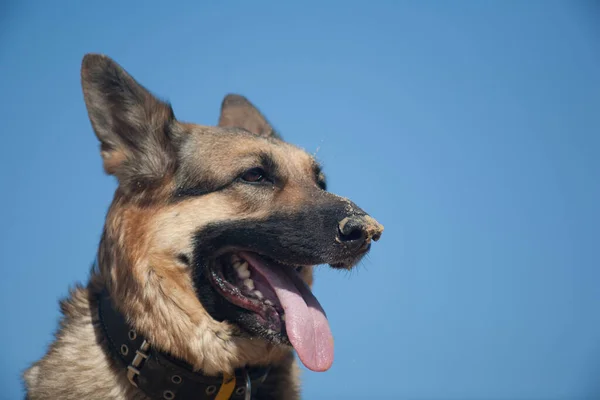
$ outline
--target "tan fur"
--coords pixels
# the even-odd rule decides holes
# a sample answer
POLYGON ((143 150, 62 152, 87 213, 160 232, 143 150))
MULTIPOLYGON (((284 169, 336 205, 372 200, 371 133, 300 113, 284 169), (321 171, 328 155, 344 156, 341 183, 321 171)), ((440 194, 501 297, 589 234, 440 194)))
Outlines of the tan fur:
MULTIPOLYGON (((106 285, 121 312, 128 317, 135 329, 143 333, 156 348, 170 353, 185 360, 207 375, 215 375, 248 365, 273 365, 286 367, 268 378, 281 381, 273 390, 280 392, 283 399, 294 399, 298 397, 297 369, 292 361, 290 349, 273 345, 264 341, 238 337, 234 326, 226 322, 219 323, 210 317, 196 297, 189 271, 186 267, 177 263, 175 255, 190 249, 192 232, 207 223, 239 216, 239 208, 233 206, 217 193, 168 206, 157 200, 155 205, 142 206, 125 201, 117 192, 106 221, 105 232, 99 251, 99 271, 93 271, 88 288, 77 287, 62 304, 63 319, 56 339, 45 356, 24 374, 30 399, 62 398, 113 399, 144 399, 138 390, 132 390, 121 367, 115 367, 107 357, 104 340, 97 324, 96 306, 93 297, 106 285)), ((307 283, 312 283, 312 268, 303 272, 307 283)), ((249 215, 266 214, 263 209, 249 215)))
MULTIPOLYGON (((196 296, 189 271, 177 261, 176 254, 191 252, 193 232, 210 222, 232 219, 267 217, 274 206, 270 203, 250 207, 243 199, 219 192, 169 205, 164 197, 171 185, 166 176, 162 184, 152 195, 153 200, 150 204, 133 201, 118 190, 107 216, 104 235, 99 250, 100 271, 94 271, 88 288, 77 287, 63 304, 64 318, 56 341, 45 356, 24 374, 30 399, 54 398, 121 399, 140 399, 144 398, 124 377, 123 368, 115 367, 106 355, 102 336, 98 330, 95 303, 91 295, 100 291, 105 284, 121 312, 128 317, 135 329, 143 333, 155 347, 181 358, 208 375, 215 375, 248 365, 279 365, 286 366, 268 379, 280 381, 273 391, 281 393, 281 400, 298 398, 297 366, 293 363, 291 350, 262 341, 239 337, 233 324, 213 320, 204 309, 196 296)), ((281 143, 270 147, 273 157, 288 161, 286 175, 290 177, 289 189, 277 198, 278 207, 293 207, 302 200, 302 185, 309 184, 305 178, 311 167, 312 158, 293 146, 281 143)), ((229 164, 223 161, 264 147, 263 138, 249 138, 232 147, 215 140, 210 152, 199 157, 226 168, 229 164)), ((308 285, 312 284, 312 266, 301 273, 308 285)), ((194 131, 202 131, 203 127, 188 125, 194 131)))
MULTIPOLYGON (((147 398, 126 379, 125 369, 111 359, 98 323, 96 297, 104 288, 108 291, 116 307, 136 330, 145 336, 154 347, 182 359, 204 374, 213 376, 245 366, 271 365, 272 370, 264 384, 269 398, 291 400, 299 398, 299 372, 291 348, 273 344, 269 341, 240 335, 236 324, 215 321, 202 305, 195 290, 191 268, 178 256, 192 254, 194 235, 208 224, 221 221, 251 219, 258 222, 275 211, 289 211, 310 203, 310 195, 318 187, 316 161, 303 150, 281 141, 265 118, 243 97, 229 94, 223 102, 219 129, 176 121, 169 105, 155 98, 115 63, 104 55, 85 56, 82 66, 82 84, 89 115, 99 141, 105 170, 119 179, 119 185, 107 215, 98 251, 98 268, 92 270, 88 286, 76 286, 61 304, 63 316, 55 339, 44 356, 24 373, 28 399, 104 399, 141 400, 147 398), (241 189, 235 186, 200 196, 189 196, 174 200, 173 196, 181 185, 193 186, 208 181, 218 186, 231 181, 240 168, 253 168, 264 153, 280 167, 280 187, 258 193, 241 189)), ((313 268, 308 266, 300 273, 309 287, 313 281, 313 268)), ((380 234, 383 228, 373 219, 373 232, 380 234)), ((353 203, 342 199, 351 209, 353 203)))
MULTIPOLYGON (((98 273, 94 273, 87 288, 77 286, 70 291, 69 297, 61 302, 61 310, 64 315, 61 321, 61 327, 47 353, 44 357, 29 368, 24 374, 24 379, 29 390, 27 398, 31 400, 42 399, 80 400, 81 399, 148 400, 148 398, 131 385, 123 373, 121 366, 117 366, 106 352, 106 344, 103 336, 100 332, 96 303, 93 296, 102 290, 102 279, 98 273)), ((274 384, 273 398, 288 399, 299 399, 299 369, 290 352, 285 352, 280 356, 278 365, 269 376, 265 384, 274 384)), ((222 341, 216 336, 207 338, 206 346, 210 347, 213 342, 222 341)))
MULTIPOLYGON (((116 247, 111 245, 111 249, 127 249, 123 255, 116 254, 113 259, 125 262, 102 266, 111 278, 111 292, 121 311, 130 318, 135 328, 146 335, 154 346, 181 358, 210 375, 232 371, 249 363, 265 365, 280 361, 288 351, 265 342, 234 337, 235 328, 226 322, 220 323, 213 320, 203 308, 195 293, 189 271, 175 262, 176 255, 190 249, 193 232, 209 222, 243 217, 237 208, 232 206, 226 195, 215 193, 170 206, 149 206, 143 207, 129 204, 112 208, 107 217, 107 237, 119 237, 116 247)), ((256 212, 247 215, 256 216, 256 212)))

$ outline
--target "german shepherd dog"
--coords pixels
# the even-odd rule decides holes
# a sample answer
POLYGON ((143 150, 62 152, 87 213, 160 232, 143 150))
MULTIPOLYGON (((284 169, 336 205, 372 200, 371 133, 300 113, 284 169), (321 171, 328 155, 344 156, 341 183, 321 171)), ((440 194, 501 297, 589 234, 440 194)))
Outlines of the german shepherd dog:
POLYGON ((314 265, 327 264, 336 269, 352 269, 382 234, 383 227, 350 200, 328 193, 322 168, 310 154, 282 140, 265 117, 245 97, 229 93, 222 102, 218 126, 210 127, 177 121, 170 104, 158 99, 111 59, 101 54, 87 54, 83 59, 81 73, 83 93, 92 127, 99 141, 104 170, 118 179, 118 186, 109 209, 96 258, 87 286, 76 285, 61 303, 62 318, 55 339, 44 356, 24 372, 27 399, 299 399, 299 371, 293 351, 309 370, 326 371, 333 363, 333 339, 325 313, 311 291, 314 265))

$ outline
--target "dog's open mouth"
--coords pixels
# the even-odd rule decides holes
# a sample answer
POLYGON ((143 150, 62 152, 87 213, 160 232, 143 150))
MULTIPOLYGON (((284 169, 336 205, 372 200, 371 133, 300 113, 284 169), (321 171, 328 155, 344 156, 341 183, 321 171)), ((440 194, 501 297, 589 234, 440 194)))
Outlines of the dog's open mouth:
POLYGON ((297 272, 301 267, 288 266, 252 252, 234 252, 220 257, 220 262, 210 269, 209 276, 212 283, 225 299, 238 306, 253 312, 264 320, 265 328, 273 333, 280 333, 283 338, 287 337, 305 366, 314 371, 324 371, 330 368, 333 361, 333 339, 325 313, 318 301, 297 272))

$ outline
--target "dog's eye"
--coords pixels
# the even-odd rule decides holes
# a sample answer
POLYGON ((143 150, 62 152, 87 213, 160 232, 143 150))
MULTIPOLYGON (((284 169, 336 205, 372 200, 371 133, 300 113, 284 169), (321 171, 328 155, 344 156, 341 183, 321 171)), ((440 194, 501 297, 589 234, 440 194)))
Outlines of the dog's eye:
POLYGON ((268 181, 265 171, 261 168, 256 167, 258 168, 253 168, 247 171, 241 176, 241 180, 245 182, 254 183, 261 183, 267 181, 268 181))

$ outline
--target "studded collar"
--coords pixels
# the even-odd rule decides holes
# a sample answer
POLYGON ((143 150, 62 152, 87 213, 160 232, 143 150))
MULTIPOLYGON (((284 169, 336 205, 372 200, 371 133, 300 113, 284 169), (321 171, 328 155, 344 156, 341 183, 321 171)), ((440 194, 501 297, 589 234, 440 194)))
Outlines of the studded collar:
POLYGON ((234 375, 207 376, 199 372, 194 372, 190 365, 152 347, 151 343, 128 325, 123 315, 116 310, 107 292, 103 290, 98 299, 98 309, 101 328, 106 339, 111 354, 126 371, 129 382, 153 399, 180 400, 192 399, 197 400, 249 400, 266 378, 269 372, 269 367, 244 368, 236 370, 234 375))

